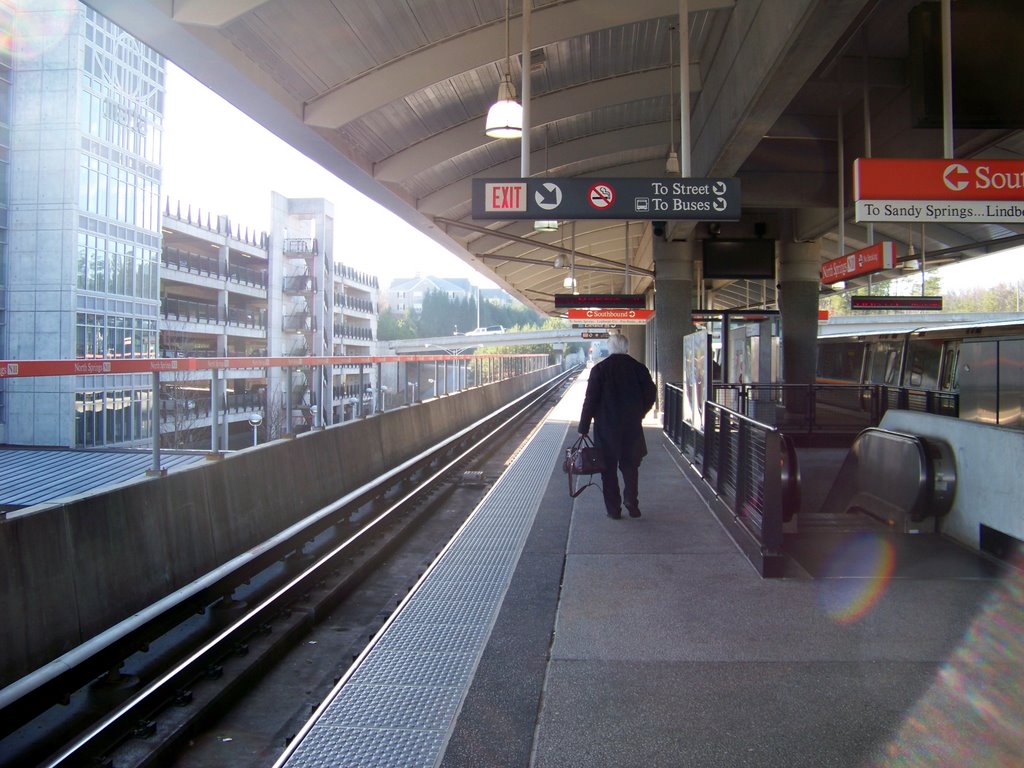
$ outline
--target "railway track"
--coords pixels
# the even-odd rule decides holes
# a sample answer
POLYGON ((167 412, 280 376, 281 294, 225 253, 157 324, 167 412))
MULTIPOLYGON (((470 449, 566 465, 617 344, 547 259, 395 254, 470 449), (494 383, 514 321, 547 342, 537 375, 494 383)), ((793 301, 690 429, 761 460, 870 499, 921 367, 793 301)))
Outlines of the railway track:
POLYGON ((317 524, 296 533, 285 554, 241 582, 223 581, 220 597, 197 607, 189 617, 107 669, 78 670, 77 677, 89 676, 90 682, 0 739, 0 766, 108 766, 112 768, 159 765, 222 766, 267 765, 280 752, 467 517, 550 406, 559 398, 569 378, 563 377, 432 449, 382 480, 373 491, 363 488, 313 515, 317 524))

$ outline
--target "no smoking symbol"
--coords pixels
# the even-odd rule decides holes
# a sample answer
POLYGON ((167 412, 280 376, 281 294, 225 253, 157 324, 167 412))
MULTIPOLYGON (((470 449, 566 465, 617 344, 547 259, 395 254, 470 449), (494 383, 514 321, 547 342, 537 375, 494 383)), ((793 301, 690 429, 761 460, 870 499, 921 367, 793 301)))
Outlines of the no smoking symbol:
POLYGON ((590 188, 588 196, 590 204, 596 209, 603 210, 609 208, 614 201, 614 191, 608 184, 596 184, 590 188))

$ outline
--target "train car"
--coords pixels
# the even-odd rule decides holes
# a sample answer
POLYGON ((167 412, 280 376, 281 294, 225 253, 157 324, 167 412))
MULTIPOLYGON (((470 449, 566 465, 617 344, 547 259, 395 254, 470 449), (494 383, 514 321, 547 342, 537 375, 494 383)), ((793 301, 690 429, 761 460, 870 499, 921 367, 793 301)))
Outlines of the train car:
MULTIPOLYGON (((866 388, 858 391, 862 409, 869 407, 862 399, 868 391, 877 392, 880 386, 896 401, 887 405, 933 412, 1018 430, 1024 429, 1024 313, 989 315, 951 315, 899 317, 843 318, 846 322, 831 321, 819 328, 818 383, 825 385, 859 385, 866 388)), ((851 406, 849 399, 836 405, 851 406)))

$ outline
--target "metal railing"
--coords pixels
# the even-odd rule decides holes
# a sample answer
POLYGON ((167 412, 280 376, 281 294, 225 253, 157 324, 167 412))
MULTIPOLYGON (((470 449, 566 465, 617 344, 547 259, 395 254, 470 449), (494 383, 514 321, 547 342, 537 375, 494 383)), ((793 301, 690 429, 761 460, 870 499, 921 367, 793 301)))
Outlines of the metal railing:
POLYGON ((667 383, 663 400, 663 430, 695 468, 730 512, 731 520, 749 534, 749 542, 738 541, 755 564, 759 564, 763 573, 773 568, 772 562, 781 562, 783 526, 800 507, 799 471, 794 447, 787 435, 839 433, 854 434, 879 424, 888 409, 904 409, 953 416, 959 411, 957 394, 874 385, 796 385, 716 384, 713 388, 713 401, 704 402, 702 430, 684 419, 684 389, 667 383))
POLYGON ((781 575, 783 526, 799 508, 799 476, 794 448, 779 428, 758 421, 717 403, 705 402, 702 432, 684 420, 684 392, 678 385, 666 384, 663 402, 663 428, 666 434, 697 469, 729 513, 723 517, 722 509, 712 509, 724 524, 738 526, 746 535, 736 537, 737 542, 763 575, 781 575))
POLYGON ((777 428, 768 426, 714 403, 707 403, 705 409, 704 448, 701 475, 730 509, 735 519, 749 531, 760 545, 763 555, 781 552, 784 518, 794 513, 794 509, 785 510, 783 476, 788 474, 783 464, 791 458, 782 433, 777 428))
MULTIPOLYGON (((194 355, 187 357, 61 360, 0 360, 0 383, 12 379, 60 376, 83 377, 146 373, 151 375, 150 391, 160 394, 151 411, 131 415, 160 425, 151 431, 154 457, 153 470, 159 470, 160 447, 171 447, 163 438, 176 432, 189 433, 190 444, 207 436, 212 453, 219 453, 230 440, 230 425, 238 420, 226 416, 263 411, 264 440, 333 425, 538 371, 550 364, 547 354, 473 355, 434 355, 391 356, 205 357, 194 355), (244 379, 249 391, 225 394, 228 379, 244 379)), ((111 386, 100 379, 96 390, 111 386)), ((76 418, 86 418, 76 411, 76 418)))
POLYGON ((779 426, 787 433, 856 433, 865 428, 877 426, 888 409, 900 409, 956 417, 959 409, 958 395, 954 393, 882 385, 800 384, 756 384, 735 383, 713 385, 712 401, 764 423, 779 426))

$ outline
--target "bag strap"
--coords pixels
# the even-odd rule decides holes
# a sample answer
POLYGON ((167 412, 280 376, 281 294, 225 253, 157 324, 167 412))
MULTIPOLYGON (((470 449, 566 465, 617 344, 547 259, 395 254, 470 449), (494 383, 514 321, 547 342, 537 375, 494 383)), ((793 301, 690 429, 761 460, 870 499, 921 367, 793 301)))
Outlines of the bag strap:
MULTIPOLYGON (((571 498, 577 498, 586 488, 597 485, 592 480, 581 487, 574 490, 572 463, 571 460, 568 464, 567 480, 568 478, 568 491, 571 498)), ((593 447, 593 442, 588 434, 581 434, 577 440, 573 444, 571 451, 574 454, 583 447, 593 447)))

